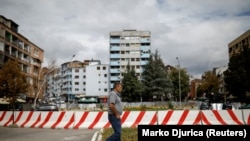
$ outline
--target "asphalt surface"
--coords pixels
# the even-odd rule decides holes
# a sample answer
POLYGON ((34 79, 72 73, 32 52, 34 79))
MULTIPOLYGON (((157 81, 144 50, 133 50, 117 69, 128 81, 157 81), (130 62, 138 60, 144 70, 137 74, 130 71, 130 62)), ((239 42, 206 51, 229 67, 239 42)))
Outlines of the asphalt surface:
POLYGON ((95 136, 98 131, 100 131, 100 129, 55 129, 35 128, 18 128, 4 127, 0 127, 0 140, 3 141, 96 141, 94 136, 95 136))

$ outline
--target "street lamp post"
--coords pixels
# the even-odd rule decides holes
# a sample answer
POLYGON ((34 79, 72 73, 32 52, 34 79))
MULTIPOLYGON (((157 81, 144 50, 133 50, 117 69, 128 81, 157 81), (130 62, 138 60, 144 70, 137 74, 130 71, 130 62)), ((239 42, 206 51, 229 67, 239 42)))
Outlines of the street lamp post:
POLYGON ((178 61, 179 69, 179 93, 180 103, 180 107, 181 105, 181 87, 180 74, 180 69, 181 69, 180 65, 180 61, 178 57, 176 57, 177 61, 178 61))
MULTIPOLYGON (((73 54, 72 58, 71 58, 67 68, 68 71, 66 72, 68 73, 67 80, 69 78, 70 72, 69 74, 70 68, 70 66, 72 59, 76 56, 74 55, 73 54)), ((69 87, 68 88, 67 86, 68 98, 68 110, 70 109, 69 106, 70 108, 70 103, 69 102, 70 96, 69 87)), ((69 83, 70 79, 67 83, 68 86, 69 86, 69 83)))

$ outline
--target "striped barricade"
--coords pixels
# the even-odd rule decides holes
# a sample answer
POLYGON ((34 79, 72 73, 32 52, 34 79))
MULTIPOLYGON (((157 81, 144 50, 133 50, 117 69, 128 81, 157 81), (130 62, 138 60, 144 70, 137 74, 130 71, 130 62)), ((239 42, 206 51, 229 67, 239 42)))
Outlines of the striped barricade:
POLYGON ((151 125, 155 125, 157 122, 157 116, 155 111, 124 111, 121 118, 122 126, 123 127, 131 127, 133 128, 138 126, 136 125, 142 124, 151 125))
POLYGON ((58 128, 62 128, 66 129, 73 128, 74 118, 74 112, 69 111, 67 112, 63 111, 59 111, 53 112, 54 111, 50 111, 48 112, 41 112, 41 122, 35 127, 42 128, 50 128, 54 129, 58 128))
POLYGON ((15 114, 15 119, 14 123, 19 127, 32 127, 32 124, 36 122, 37 120, 38 119, 39 119, 40 114, 39 112, 27 111, 16 111, 15 114))
POLYGON ((201 124, 200 110, 167 110, 165 111, 158 111, 158 124, 161 125, 197 125, 201 124))
POLYGON ((242 110, 202 110, 202 124, 205 125, 244 125, 243 116, 242 110))
POLYGON ((88 129, 99 128, 103 128, 103 127, 106 123, 107 121, 108 123, 107 119, 107 115, 102 112, 92 112, 86 111, 84 112, 75 112, 75 120, 74 129, 88 129), (100 123, 97 122, 102 122, 100 123))
POLYGON ((25 111, 23 115, 19 121, 17 123, 19 127, 21 127, 34 128, 36 124, 40 122, 41 121, 41 117, 40 112, 29 111, 25 111))
MULTIPOLYGON (((241 110, 177 110, 155 111, 124 111, 121 117, 122 127, 136 127, 139 125, 246 125, 244 124, 250 125, 250 109, 243 109, 241 110)), ((59 128, 70 129, 80 129, 107 128, 111 127, 108 118, 107 111, 94 112, 84 111, 55 111, 57 112, 50 111, 46 112, 32 111, 14 111, 14 121, 13 118, 13 111, 0 111, 0 126, 9 126, 14 123, 19 127, 36 128, 50 128, 55 129, 59 128)))
POLYGON ((11 111, 1 111, 0 116, 0 126, 8 126, 12 124, 13 122, 13 112, 11 111))
POLYGON ((243 112, 243 118, 244 122, 246 125, 250 125, 250 109, 244 109, 242 110, 243 112))

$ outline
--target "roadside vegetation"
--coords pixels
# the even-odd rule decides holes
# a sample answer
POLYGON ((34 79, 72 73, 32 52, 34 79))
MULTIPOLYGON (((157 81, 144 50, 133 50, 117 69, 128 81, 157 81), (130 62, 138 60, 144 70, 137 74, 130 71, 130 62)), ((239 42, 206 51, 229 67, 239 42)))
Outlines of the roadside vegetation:
MULTIPOLYGON (((124 141, 137 141, 138 139, 138 133, 137 128, 122 128, 121 140, 124 141)), ((112 134, 113 134, 113 129, 111 128, 104 128, 102 134, 102 140, 100 141, 106 141, 107 138, 112 134)))

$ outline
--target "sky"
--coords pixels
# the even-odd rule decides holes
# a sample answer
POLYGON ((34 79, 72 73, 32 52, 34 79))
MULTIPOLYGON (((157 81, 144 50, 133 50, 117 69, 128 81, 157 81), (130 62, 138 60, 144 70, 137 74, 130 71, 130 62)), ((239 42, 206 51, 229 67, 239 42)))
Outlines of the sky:
POLYGON ((44 59, 43 66, 48 66, 54 60, 58 66, 63 63, 76 60, 80 61, 93 59, 100 60, 102 64, 109 64, 109 34, 113 31, 122 31, 125 29, 135 29, 139 31, 150 31, 151 35, 151 53, 158 52, 165 65, 177 66, 180 63, 181 68, 185 68, 192 77, 191 79, 200 78, 202 73, 220 67, 227 66, 229 61, 228 48, 228 44, 245 32, 250 29, 250 0, 151 0, 0 0, 0 15, 12 20, 19 25, 19 33, 44 50, 44 59), (176 59, 177 56, 180 62, 176 59))

